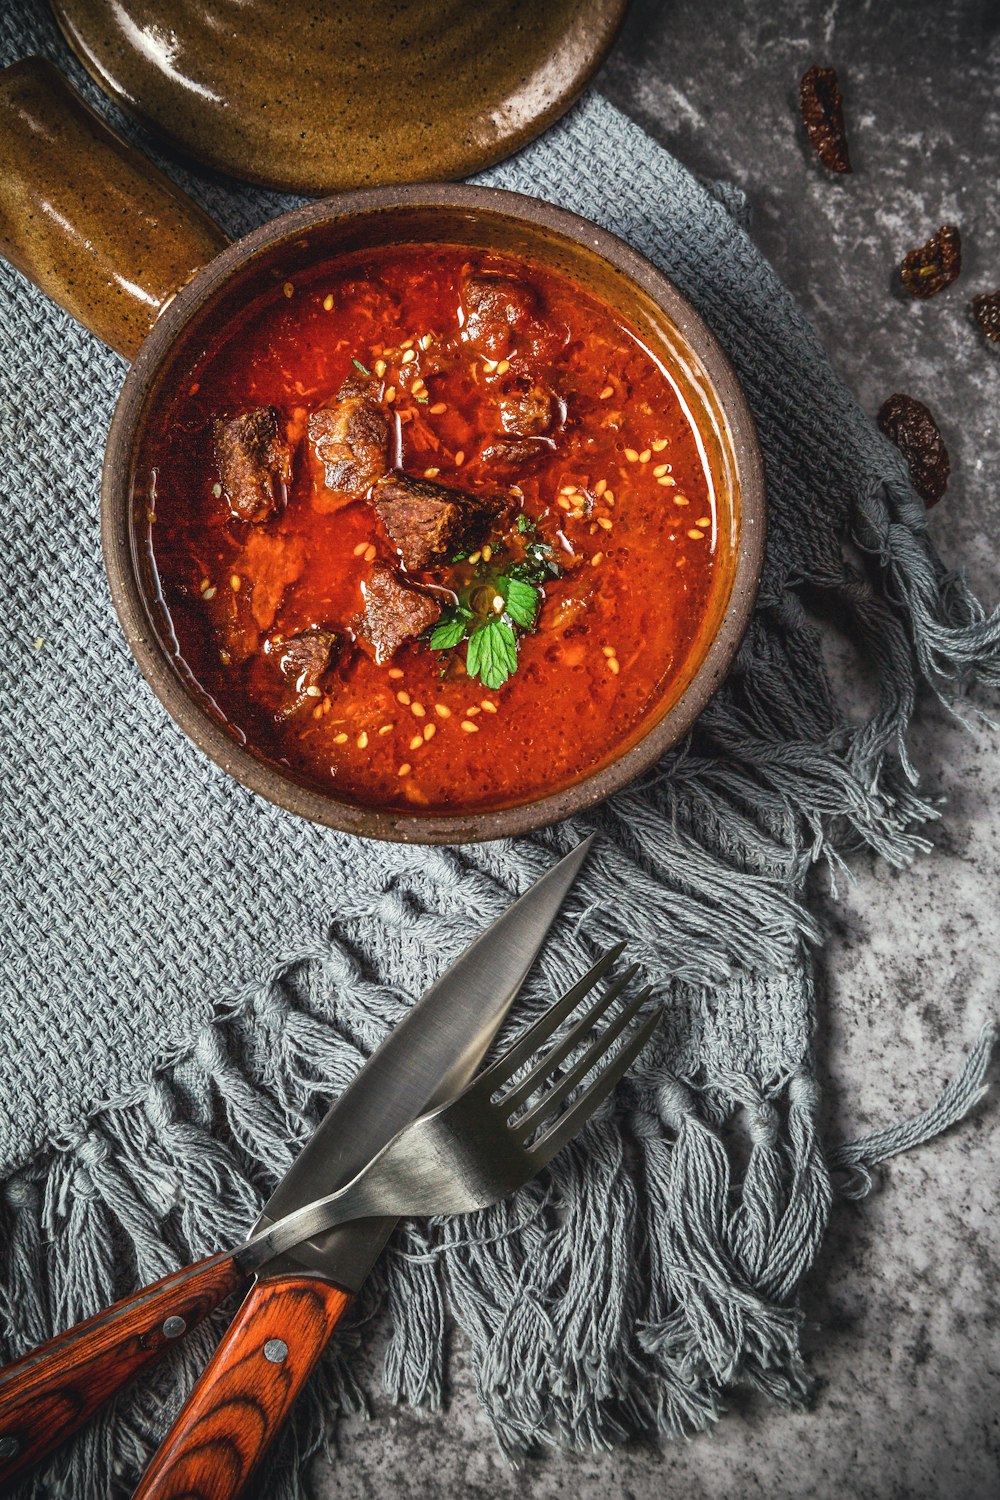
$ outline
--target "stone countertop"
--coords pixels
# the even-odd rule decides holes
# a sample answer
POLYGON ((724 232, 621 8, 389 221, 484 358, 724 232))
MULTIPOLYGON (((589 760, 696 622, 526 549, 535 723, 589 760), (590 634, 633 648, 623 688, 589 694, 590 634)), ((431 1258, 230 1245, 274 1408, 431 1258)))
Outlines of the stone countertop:
MULTIPOLYGON (((969 296, 1000 286, 1000 3, 996 0, 826 0, 635 0, 625 30, 598 81, 604 92, 695 172, 740 183, 752 204, 755 237, 813 319, 844 376, 870 414, 896 389, 918 396, 935 410, 952 456, 952 485, 931 521, 941 551, 993 602, 1000 582, 995 487, 1000 477, 1000 363, 966 322, 969 296), (796 115, 797 79, 812 62, 833 62, 841 72, 855 173, 835 180, 810 159, 796 115), (891 290, 891 272, 903 253, 948 220, 961 224, 965 267, 959 284, 927 303, 904 301, 891 290)), ((320 1470, 324 1496, 514 1497, 651 1500, 667 1492, 691 1500, 829 1500, 847 1494, 870 1500, 993 1500, 1000 1494, 1000 1235, 996 1210, 1000 1165, 1000 1068, 993 1064, 994 1093, 960 1129, 887 1167, 880 1192, 862 1204, 837 1206, 824 1252, 803 1289, 809 1343, 820 1386, 814 1411, 796 1416, 739 1398, 714 1433, 658 1451, 639 1447, 600 1457, 548 1454, 515 1473, 501 1461, 477 1406, 468 1365, 456 1348, 451 1401, 443 1415, 377 1403, 373 1421, 344 1423, 336 1466, 320 1470)), ((904 874, 860 864, 854 888, 815 896, 828 930, 818 1041, 831 1140, 850 1137, 917 1112, 935 1100, 988 1016, 1000 1014, 1000 745, 987 727, 967 731, 934 705, 923 706, 911 744, 926 788, 945 800, 932 851, 904 874)))

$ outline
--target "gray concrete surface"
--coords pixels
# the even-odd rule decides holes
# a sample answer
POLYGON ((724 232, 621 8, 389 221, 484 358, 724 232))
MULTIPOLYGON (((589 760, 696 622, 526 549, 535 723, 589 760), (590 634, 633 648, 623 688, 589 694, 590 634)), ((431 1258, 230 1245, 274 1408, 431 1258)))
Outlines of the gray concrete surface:
MULTIPOLYGON (((965 321, 968 296, 1000 285, 1000 107, 1000 4, 781 0, 638 0, 599 82, 607 94, 695 171, 741 183, 753 205, 756 238, 810 313, 844 375, 871 413, 892 390, 906 390, 933 405, 952 453, 954 481, 932 524, 946 559, 964 565, 989 601, 997 597, 1000 454, 1000 359, 983 349, 965 321), (842 71, 856 172, 834 182, 808 158, 794 112, 797 79, 815 61, 833 61, 842 71), (889 275, 900 254, 952 217, 964 230, 966 270, 957 288, 925 304, 902 302, 892 294, 889 275)), ((825 1250, 804 1291, 812 1359, 821 1383, 815 1411, 795 1417, 740 1400, 714 1433, 685 1445, 591 1457, 547 1454, 514 1474, 499 1458, 481 1418, 461 1345, 454 1350, 452 1398, 445 1413, 414 1412, 377 1402, 372 1419, 343 1425, 338 1462, 317 1471, 324 1497, 516 1497, 647 1500, 669 1493, 690 1500, 834 1500, 994 1500, 1000 1493, 1000 1282, 996 1207, 1000 1160, 1000 1092, 964 1128, 890 1167, 880 1194, 861 1206, 838 1206, 825 1250)), ((1000 1012, 1000 751, 994 731, 966 732, 939 709, 925 707, 912 740, 929 789, 947 799, 933 852, 903 876, 861 865, 854 890, 815 897, 829 927, 819 1037, 831 1133, 846 1137, 915 1112, 935 1098, 988 1014, 1000 1012)))

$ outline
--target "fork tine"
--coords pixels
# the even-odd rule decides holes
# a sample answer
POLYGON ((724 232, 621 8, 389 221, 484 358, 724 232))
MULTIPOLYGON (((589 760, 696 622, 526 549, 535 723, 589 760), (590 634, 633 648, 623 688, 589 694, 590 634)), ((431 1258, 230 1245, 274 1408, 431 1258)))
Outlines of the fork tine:
POLYGON ((503 1098, 508 1117, 528 1099, 539 1087, 542 1081, 570 1054, 581 1039, 637 974, 639 965, 633 964, 605 990, 561 1040, 555 1043, 523 1079, 518 1082, 503 1098))
POLYGON ((652 987, 646 986, 620 1010, 600 1035, 596 1037, 581 1057, 564 1073, 558 1076, 552 1086, 544 1091, 539 1101, 531 1109, 512 1124, 512 1128, 522 1140, 528 1140, 541 1123, 599 1063, 650 995, 652 987))
POLYGON ((633 1036, 619 1051, 594 1083, 567 1109, 541 1138, 527 1149, 542 1167, 547 1163, 580 1131, 603 1101, 612 1091, 634 1060, 644 1048, 660 1019, 655 1012, 640 1025, 633 1036))
POLYGON ((476 1078, 474 1089, 490 1094, 511 1077, 518 1067, 530 1057, 610 969, 624 950, 625 943, 621 942, 609 949, 577 983, 558 1001, 547 1009, 525 1034, 494 1063, 476 1078))

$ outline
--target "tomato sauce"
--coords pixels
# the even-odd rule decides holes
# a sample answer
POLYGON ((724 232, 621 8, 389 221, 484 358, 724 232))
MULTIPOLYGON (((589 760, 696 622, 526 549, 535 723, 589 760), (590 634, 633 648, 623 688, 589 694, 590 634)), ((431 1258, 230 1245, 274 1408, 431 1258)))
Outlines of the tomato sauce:
POLYGON ((528 801, 566 787, 608 761, 662 712, 684 669, 709 604, 719 528, 700 443, 668 373, 612 309, 559 273, 503 255, 442 245, 389 247, 335 260, 259 299, 203 353, 160 412, 148 449, 152 556, 181 662, 215 715, 257 755, 310 785, 359 804, 417 812, 495 808, 528 801), (308 453, 309 417, 351 378, 364 378, 389 419, 389 466, 476 495, 506 495, 511 511, 491 535, 418 573, 412 581, 444 604, 497 571, 532 540, 543 541, 559 574, 546 579, 534 628, 517 632, 517 669, 502 686, 490 689, 466 674, 466 648, 432 651, 425 633, 378 662, 354 640, 365 580, 382 564, 405 578, 396 549, 369 498, 350 499, 330 491, 308 453), (290 453, 290 478, 272 515, 252 522, 235 516, 220 483, 216 433, 219 417, 273 406, 290 453), (531 314, 496 341, 471 342, 462 289, 475 274, 511 279, 533 295, 531 314), (498 400, 535 382, 547 391, 552 421, 529 463, 497 465, 487 455, 503 430, 498 400), (277 666, 282 642, 316 628, 337 637, 329 669, 298 698, 277 666))

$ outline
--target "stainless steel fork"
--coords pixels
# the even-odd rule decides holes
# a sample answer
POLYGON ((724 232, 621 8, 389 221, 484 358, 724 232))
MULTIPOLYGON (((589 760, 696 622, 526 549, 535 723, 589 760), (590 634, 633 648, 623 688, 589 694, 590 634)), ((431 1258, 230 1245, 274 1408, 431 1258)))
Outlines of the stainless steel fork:
POLYGON ((518 1072, 609 972, 625 945, 612 948, 516 1042, 452 1101, 407 1125, 348 1185, 297 1210, 247 1241, 234 1256, 249 1271, 290 1247, 342 1223, 363 1218, 464 1213, 493 1204, 526 1184, 583 1128, 644 1047, 659 1018, 654 1013, 630 1027, 651 992, 647 985, 625 1004, 564 1071, 556 1072, 577 1050, 638 971, 634 965, 613 982, 523 1076, 514 1081, 518 1072))

